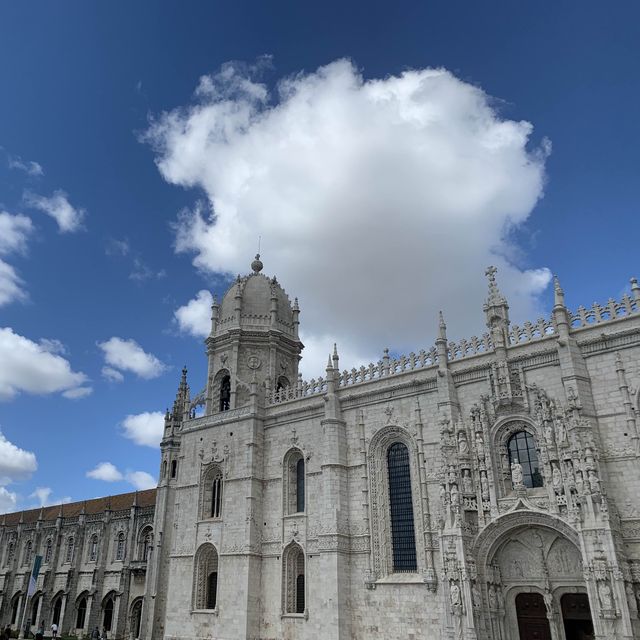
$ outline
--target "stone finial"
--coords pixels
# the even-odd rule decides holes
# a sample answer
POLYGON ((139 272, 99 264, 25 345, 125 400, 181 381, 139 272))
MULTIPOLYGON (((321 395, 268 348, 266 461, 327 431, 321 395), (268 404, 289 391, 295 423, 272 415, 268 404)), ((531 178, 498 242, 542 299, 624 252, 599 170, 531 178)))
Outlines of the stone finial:
POLYGON ((640 301, 640 286, 638 282, 637 278, 634 277, 630 279, 630 280, 633 297, 636 301, 640 301))
POLYGON ((293 310, 295 311, 299 311, 299 304, 298 299, 299 298, 295 297, 293 306, 293 310))
POLYGON ((339 371, 339 358, 337 349, 337 345, 338 344, 334 343, 333 356, 332 354, 333 368, 337 371, 339 371))
POLYGON ((487 305, 502 305, 506 304, 506 300, 499 290, 496 279, 497 268, 494 266, 490 266, 484 271, 488 279, 488 292, 487 305))
POLYGON ((560 284, 558 276, 554 274, 553 278, 554 290, 554 306, 560 306, 564 307, 565 305, 564 292, 560 284))
POLYGON ((255 274, 257 274, 261 272, 263 268, 263 264, 261 260, 260 259, 260 255, 261 254, 257 253, 254 260, 253 260, 251 264, 251 268, 255 274))
POLYGON ((446 330, 446 326, 443 315, 443 313, 440 309, 439 314, 439 338, 442 339, 446 340, 447 339, 446 330))

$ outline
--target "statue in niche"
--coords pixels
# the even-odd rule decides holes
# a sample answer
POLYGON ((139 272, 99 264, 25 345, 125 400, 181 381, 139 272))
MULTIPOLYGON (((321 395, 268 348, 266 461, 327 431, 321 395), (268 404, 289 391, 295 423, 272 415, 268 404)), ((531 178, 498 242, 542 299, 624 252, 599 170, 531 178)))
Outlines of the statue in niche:
POLYGON ((517 458, 514 459, 511 465, 511 471, 512 481, 514 489, 519 489, 524 487, 523 480, 523 473, 522 466, 517 458))
POLYGON ((500 609, 504 609, 504 600, 502 590, 500 586, 496 586, 496 595, 498 603, 498 608, 500 609))
POLYGON ((592 493, 599 493, 600 489, 600 482, 597 476, 595 471, 592 469, 588 471, 588 478, 590 489, 592 493))
POLYGON ((611 588, 607 581, 601 581, 598 586, 598 593, 602 608, 608 610, 613 609, 613 604, 611 588))
POLYGON ((451 605, 455 607, 461 605, 461 596, 460 589, 455 582, 451 582, 450 591, 450 597, 451 605))
POLYGON ((482 599, 480 591, 476 583, 473 583, 472 587, 472 591, 473 607, 479 609, 482 605, 482 599))
POLYGON ((463 491, 466 493, 472 493, 473 491, 472 480, 470 470, 466 469, 462 471, 462 479, 463 491))
POLYGON ((552 477, 552 481, 553 487, 556 493, 561 493, 562 489, 562 476, 559 468, 557 464, 553 464, 552 477))
POLYGON ((467 438, 465 432, 459 432, 458 437, 458 449, 460 455, 467 455, 469 452, 469 446, 467 438))
POLYGON ((481 492, 483 500, 489 500, 490 496, 489 489, 489 484, 487 476, 486 471, 481 471, 481 476, 480 480, 481 484, 481 492))
POLYGON ((492 609, 497 609, 498 607, 498 602, 496 593, 496 589, 492 583, 489 587, 488 593, 489 601, 489 607, 492 609))
POLYGON ((450 494, 451 505, 455 507, 459 505, 459 493, 458 488, 456 484, 451 485, 450 494))
POLYGON ((482 435, 479 431, 476 435, 476 446, 478 458, 481 460, 484 460, 485 456, 484 448, 484 444, 482 435))
POLYGON ((550 420, 546 422, 545 427, 545 438, 548 444, 552 445, 554 441, 554 435, 553 424, 550 420))
POLYGON ((582 471, 577 470, 579 471, 576 471, 576 479, 575 484, 578 495, 580 495, 584 494, 584 484, 582 471))

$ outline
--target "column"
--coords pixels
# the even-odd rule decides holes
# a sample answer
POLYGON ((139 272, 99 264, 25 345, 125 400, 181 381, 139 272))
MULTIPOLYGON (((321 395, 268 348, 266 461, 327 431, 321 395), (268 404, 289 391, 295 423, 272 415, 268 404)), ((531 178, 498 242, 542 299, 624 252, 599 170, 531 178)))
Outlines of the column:
POLYGON ((93 594, 89 594, 87 597, 87 605, 84 623, 83 630, 83 636, 88 635, 89 631, 89 624, 91 615, 91 611, 93 602, 93 594))
POLYGON ((64 622, 64 618, 66 606, 67 598, 68 597, 65 592, 62 596, 59 621, 58 620, 58 625, 59 635, 61 636, 63 635, 63 631, 62 627, 64 622))
POLYGON ((122 594, 117 593, 114 599, 114 609, 111 630, 109 634, 111 638, 117 638, 118 622, 121 597, 122 594))

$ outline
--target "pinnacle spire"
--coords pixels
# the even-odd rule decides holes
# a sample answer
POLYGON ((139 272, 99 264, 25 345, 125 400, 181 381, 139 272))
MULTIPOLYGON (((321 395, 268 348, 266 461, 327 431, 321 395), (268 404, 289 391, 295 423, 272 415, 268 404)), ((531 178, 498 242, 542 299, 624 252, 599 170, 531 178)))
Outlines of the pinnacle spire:
POLYGON ((497 268, 494 266, 490 266, 484 271, 488 279, 488 289, 487 306, 496 305, 507 305, 506 300, 500 291, 497 284, 496 278, 497 268))
POLYGON ((630 279, 630 280, 633 297, 636 301, 640 301, 640 286, 638 282, 637 278, 634 277, 630 279))
POLYGON ((439 314, 439 338, 442 339, 446 340, 447 339, 446 330, 446 325, 444 319, 443 313, 440 309, 439 314))
POLYGON ((564 292, 560 284, 558 276, 554 274, 553 278, 554 290, 554 306, 560 306, 564 307, 565 305, 564 292))

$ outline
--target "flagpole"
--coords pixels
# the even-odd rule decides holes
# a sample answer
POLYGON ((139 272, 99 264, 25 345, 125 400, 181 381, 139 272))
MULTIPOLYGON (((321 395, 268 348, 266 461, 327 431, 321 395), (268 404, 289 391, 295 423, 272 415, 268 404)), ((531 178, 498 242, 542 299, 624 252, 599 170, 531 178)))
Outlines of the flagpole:
POLYGON ((37 580, 43 557, 40 555, 36 555, 33 562, 32 569, 30 573, 28 586, 25 596, 25 601, 21 624, 18 639, 25 639, 25 625, 29 602, 34 593, 35 593, 37 580))

